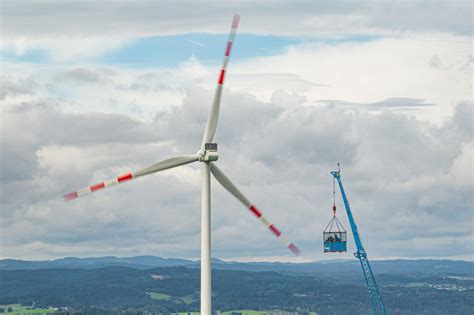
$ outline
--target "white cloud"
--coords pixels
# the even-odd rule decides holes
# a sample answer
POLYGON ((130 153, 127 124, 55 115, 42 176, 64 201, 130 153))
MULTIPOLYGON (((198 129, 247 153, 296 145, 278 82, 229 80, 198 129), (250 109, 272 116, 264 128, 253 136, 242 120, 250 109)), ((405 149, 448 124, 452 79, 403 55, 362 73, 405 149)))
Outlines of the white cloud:
POLYGON ((472 141, 467 143, 462 144, 461 148, 461 152, 459 156, 453 161, 451 172, 452 177, 452 184, 456 187, 461 189, 464 187, 471 187, 471 193, 474 193, 472 190, 474 187, 474 179, 472 174, 473 173, 469 171, 474 169, 473 165, 474 157, 473 155, 474 149, 472 141))
POLYGON ((392 98, 410 98, 422 100, 437 106, 427 107, 416 112, 417 117, 441 123, 447 113, 452 112, 452 105, 462 101, 472 99, 471 88, 472 74, 464 72, 462 66, 472 57, 469 39, 440 35, 432 35, 438 41, 419 41, 408 38, 388 38, 366 42, 352 42, 329 45, 314 44, 290 47, 286 53, 270 57, 264 57, 232 64, 228 82, 231 89, 250 92, 263 100, 269 100, 274 90, 279 88, 304 94, 308 103, 335 103, 342 101, 353 103, 373 103, 392 98), (452 65, 449 69, 441 69, 430 67, 429 60, 436 54, 444 63, 452 65), (244 79, 240 80, 238 74, 245 74, 244 79), (267 77, 262 77, 262 72, 267 77), (298 81, 295 85, 295 77, 298 81))
POLYGON ((403 1, 399 2, 387 1, 366 2, 354 1, 337 1, 329 3, 325 1, 261 1, 257 4, 253 1, 234 1, 218 3, 214 1, 179 1, 124 1, 71 1, 67 2, 43 1, 2 1, 2 12, 4 38, 23 36, 40 37, 45 34, 55 36, 62 34, 84 37, 95 35, 135 37, 155 35, 185 34, 190 31, 203 33, 224 33, 228 31, 221 25, 229 25, 232 14, 239 13, 242 17, 242 31, 247 33, 303 36, 334 36, 352 34, 386 34, 414 32, 443 32, 466 35, 472 33, 470 12, 473 4, 469 1, 403 1))
MULTIPOLYGON (((470 50, 470 41, 465 37, 431 34, 433 41, 414 40, 410 37, 377 39, 367 42, 345 42, 334 44, 306 44, 290 46, 287 51, 277 55, 238 61, 231 64, 226 79, 226 89, 234 92, 249 93, 266 102, 270 101, 275 90, 281 89, 304 96, 306 105, 332 104, 356 106, 369 103, 373 110, 377 110, 382 106, 395 106, 397 101, 405 104, 405 114, 439 124, 451 113, 455 104, 472 99, 471 91, 472 73, 466 70, 466 64, 472 63, 472 54, 470 50), (437 59, 442 66, 433 66, 432 59, 437 59), (414 104, 417 111, 411 110, 414 104)), ((143 121, 151 121, 156 113, 178 106, 182 103, 186 88, 196 84, 209 90, 214 88, 219 65, 203 65, 194 56, 175 68, 157 68, 146 71, 87 65, 57 66, 22 66, 6 63, 4 67, 6 72, 24 80, 23 87, 30 79, 30 90, 32 77, 38 77, 45 86, 35 91, 43 96, 68 100, 68 110, 78 113, 96 111, 125 114, 143 121)))
MULTIPOLYGON (((219 165, 248 196, 284 233, 305 251, 304 259, 320 259, 320 233, 330 216, 332 180, 328 174, 338 160, 342 162, 345 182, 354 211, 371 257, 377 258, 391 256, 408 257, 431 256, 444 257, 465 255, 470 249, 465 239, 472 234, 468 211, 472 197, 472 183, 461 170, 469 166, 472 143, 471 125, 463 119, 472 114, 472 103, 458 105, 454 116, 448 118, 439 126, 419 121, 387 108, 376 116, 364 107, 304 106, 305 97, 278 89, 269 102, 263 102, 248 94, 237 92, 225 95, 217 137, 221 155, 219 165), (448 227, 455 224, 457 228, 454 234, 448 227), (460 245, 453 250, 452 242, 460 245)), ((189 166, 155 175, 70 203, 64 203, 60 196, 69 190, 112 177, 127 170, 139 168, 175 154, 194 152, 198 147, 212 93, 189 83, 182 104, 161 110, 152 122, 134 120, 125 115, 76 113, 61 110, 62 101, 38 98, 14 104, 6 103, 2 108, 2 118, 11 123, 2 125, 2 256, 7 257, 41 258, 67 255, 82 256, 102 254, 126 255, 147 254, 197 258, 199 250, 199 168, 189 166), (16 150, 5 150, 8 143, 16 144, 16 150), (20 119, 29 113, 34 123, 20 119)), ((216 256, 226 258, 265 257, 269 260, 291 260, 285 249, 235 200, 213 181, 213 244, 216 256)), ((23 83, 41 90, 43 85, 19 79, 10 85, 18 87, 5 92, 9 95, 36 94, 35 90, 21 88, 23 83)), ((339 216, 344 217, 339 203, 339 216)))
POLYGON ((21 36, 10 38, 8 35, 2 39, 2 43, 0 47, 0 52, 13 52, 18 56, 22 56, 28 52, 37 51, 46 51, 52 62, 60 63, 88 59, 101 56, 109 52, 120 49, 130 42, 129 38, 98 36, 76 37, 66 37, 64 33, 58 36, 45 36, 41 37, 33 36, 21 36))

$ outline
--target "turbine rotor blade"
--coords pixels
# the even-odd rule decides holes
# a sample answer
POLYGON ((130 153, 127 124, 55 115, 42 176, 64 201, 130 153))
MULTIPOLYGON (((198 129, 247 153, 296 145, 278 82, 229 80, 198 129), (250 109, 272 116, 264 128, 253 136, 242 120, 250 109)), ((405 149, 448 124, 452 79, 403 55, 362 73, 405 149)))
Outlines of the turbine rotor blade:
POLYGON ((267 219, 258 208, 249 201, 242 193, 230 180, 216 165, 215 163, 211 163, 211 171, 214 176, 220 184, 250 210, 260 221, 263 224, 297 257, 301 252, 296 246, 288 240, 276 226, 271 223, 267 219))
POLYGON ((212 142, 216 131, 218 120, 220 104, 225 75, 232 47, 236 32, 239 23, 240 15, 234 15, 230 33, 225 52, 224 57, 223 65, 219 75, 218 81, 213 101, 211 110, 209 114, 207 122, 202 141, 202 149, 206 143, 212 142))
POLYGON ((126 173, 117 177, 113 179, 108 180, 74 191, 63 196, 66 202, 92 193, 96 191, 111 187, 139 177, 172 168, 187 164, 198 161, 199 157, 196 155, 187 155, 185 156, 180 156, 167 159, 137 171, 133 172, 126 173))

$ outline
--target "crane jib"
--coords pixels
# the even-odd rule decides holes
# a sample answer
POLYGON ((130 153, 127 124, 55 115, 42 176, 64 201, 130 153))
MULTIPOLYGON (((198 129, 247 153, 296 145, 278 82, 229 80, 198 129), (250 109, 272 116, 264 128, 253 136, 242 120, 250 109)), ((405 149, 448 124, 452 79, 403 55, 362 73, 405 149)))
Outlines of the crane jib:
POLYGON ((374 314, 381 314, 386 315, 386 309, 383 301, 371 267, 364 248, 362 244, 358 230, 342 183, 339 171, 330 172, 333 176, 338 182, 338 183, 345 207, 346 211, 350 224, 357 250, 354 256, 359 259, 363 271, 364 277, 369 294, 374 314))

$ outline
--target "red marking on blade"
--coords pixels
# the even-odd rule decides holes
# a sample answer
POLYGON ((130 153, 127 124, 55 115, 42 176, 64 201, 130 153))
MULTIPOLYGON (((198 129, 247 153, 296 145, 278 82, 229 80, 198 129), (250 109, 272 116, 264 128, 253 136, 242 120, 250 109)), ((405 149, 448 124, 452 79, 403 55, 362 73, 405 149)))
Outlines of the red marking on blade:
POLYGON ((100 182, 102 183, 99 183, 95 185, 90 186, 91 191, 93 192, 97 190, 99 190, 105 188, 105 186, 104 182, 100 182))
POLYGON ((275 236, 279 237, 282 234, 281 231, 272 224, 269 227, 269 228, 275 236))
POLYGON ((232 28, 236 28, 235 29, 238 27, 240 16, 238 15, 234 15, 232 24, 232 28))
POLYGON ((124 181, 131 180, 133 177, 131 173, 127 173, 127 174, 122 175, 117 178, 117 179, 119 183, 124 181))
POLYGON ((65 201, 68 201, 78 198, 78 194, 76 190, 75 192, 72 192, 65 195, 64 196, 65 201))
POLYGON ((297 255, 298 257, 301 252, 292 242, 288 247, 291 252, 292 250, 293 254, 297 255))
POLYGON ((223 69, 221 69, 221 72, 219 77, 218 84, 222 85, 224 80, 225 70, 223 69))
POLYGON ((248 209, 258 218, 260 218, 262 215, 262 213, 253 205, 248 209))
POLYGON ((228 41, 227 44, 225 55, 225 56, 229 56, 231 51, 232 46, 232 42, 228 41))

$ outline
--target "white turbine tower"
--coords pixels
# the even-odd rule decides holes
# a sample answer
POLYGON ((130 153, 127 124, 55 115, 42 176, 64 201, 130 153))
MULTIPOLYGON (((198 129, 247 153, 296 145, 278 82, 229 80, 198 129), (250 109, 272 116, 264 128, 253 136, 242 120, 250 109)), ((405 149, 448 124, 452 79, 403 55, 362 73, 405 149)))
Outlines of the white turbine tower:
POLYGON ((210 173, 212 173, 219 183, 240 201, 295 255, 299 255, 300 251, 295 245, 287 240, 276 226, 272 224, 263 216, 262 212, 245 197, 221 170, 213 163, 218 160, 217 144, 212 142, 216 129, 218 121, 220 103, 225 74, 233 42, 238 25, 239 19, 239 15, 234 15, 231 30, 227 44, 222 68, 220 72, 212 106, 204 133, 200 150, 195 154, 175 157, 168 159, 134 172, 130 172, 119 176, 113 179, 98 183, 70 193, 64 196, 65 200, 68 201, 84 196, 96 191, 114 186, 139 177, 198 161, 202 163, 202 192, 201 217, 201 314, 206 315, 211 314, 211 239, 210 223, 211 219, 210 212, 210 173))

